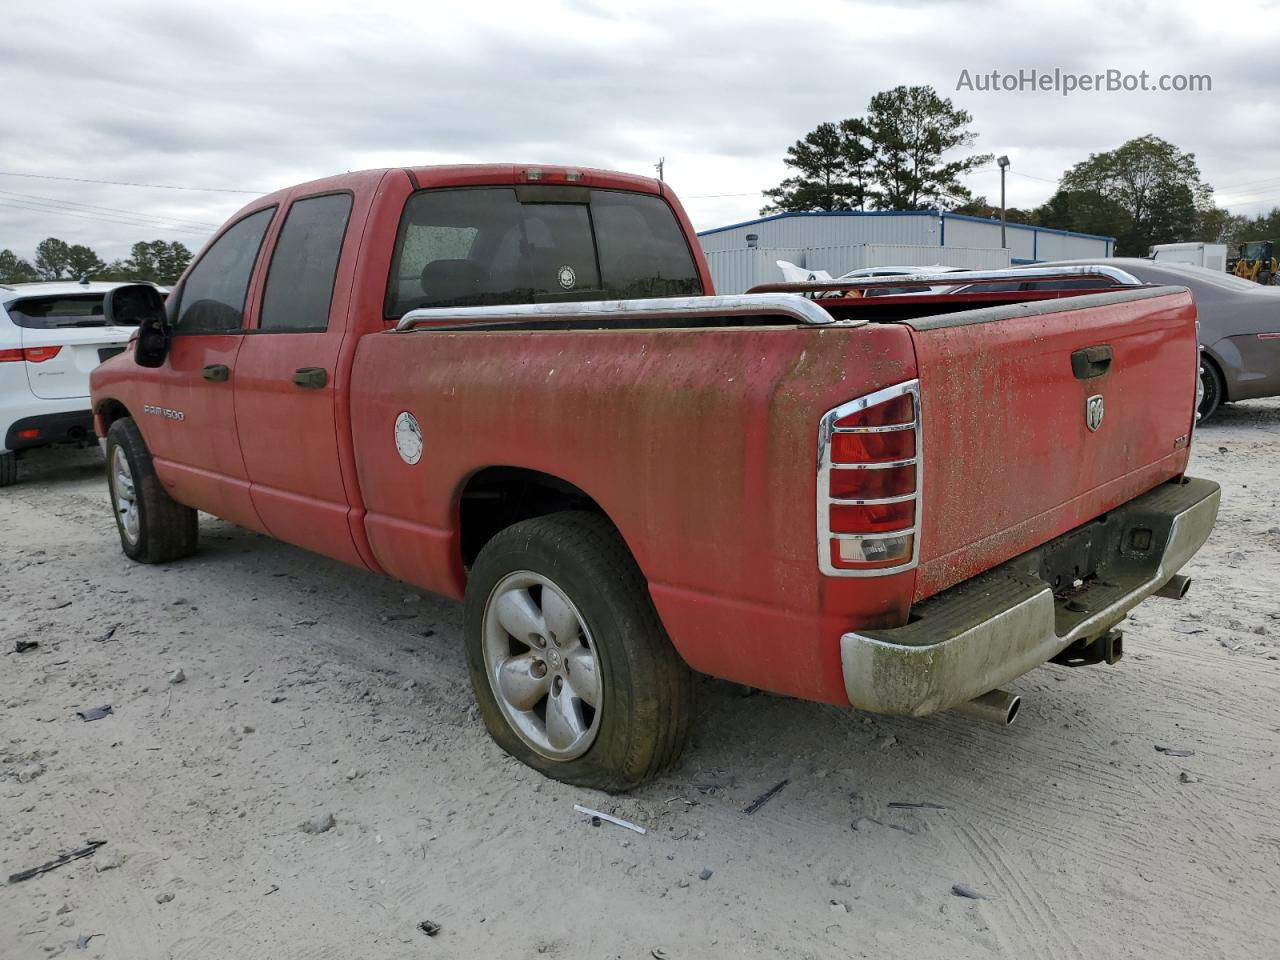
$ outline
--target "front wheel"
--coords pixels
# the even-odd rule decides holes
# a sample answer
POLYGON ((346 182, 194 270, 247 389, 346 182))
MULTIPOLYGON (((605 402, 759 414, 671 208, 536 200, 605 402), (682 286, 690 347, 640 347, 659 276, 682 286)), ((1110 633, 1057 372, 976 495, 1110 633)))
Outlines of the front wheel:
POLYGON ((650 778, 678 758, 687 738, 692 696, 692 675, 667 638, 651 601, 644 578, 616 530, 602 516, 581 512, 563 512, 518 523, 497 534, 481 551, 470 573, 465 600, 465 645, 471 681, 485 725, 497 743, 511 755, 548 776, 572 784, 610 791, 626 790, 650 778))
POLYGON ((109 491, 123 552, 133 560, 145 563, 161 563, 183 558, 195 552, 198 533, 197 511, 174 501, 164 489, 154 469, 151 456, 139 429, 131 418, 122 418, 111 425, 108 432, 106 453, 109 491))

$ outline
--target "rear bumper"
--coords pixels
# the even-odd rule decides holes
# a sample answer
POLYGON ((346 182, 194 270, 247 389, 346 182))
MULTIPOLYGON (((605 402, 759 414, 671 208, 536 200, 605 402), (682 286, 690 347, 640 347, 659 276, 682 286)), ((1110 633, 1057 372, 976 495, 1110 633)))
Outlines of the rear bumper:
POLYGON ((1199 550, 1215 526, 1221 490, 1213 481, 1187 478, 1164 484, 1096 520, 916 605, 911 622, 901 627, 843 634, 839 645, 846 692, 853 707, 886 714, 926 715, 953 707, 988 692, 1042 664, 1077 641, 1101 636, 1144 599, 1161 588, 1199 550), (1045 573, 1061 566, 1064 557, 1087 557, 1097 575, 1078 590, 1057 597, 1045 573))
POLYGON ((60 443, 88 441, 94 437, 94 422, 92 412, 86 409, 76 411, 40 414, 19 419, 10 424, 5 434, 3 450, 17 450, 48 446, 60 443), (22 436, 34 432, 34 436, 22 436))

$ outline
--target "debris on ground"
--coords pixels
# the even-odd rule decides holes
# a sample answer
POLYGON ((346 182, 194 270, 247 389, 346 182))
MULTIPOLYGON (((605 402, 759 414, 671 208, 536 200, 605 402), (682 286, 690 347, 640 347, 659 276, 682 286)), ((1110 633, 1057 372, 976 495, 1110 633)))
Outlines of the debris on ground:
POLYGON ((839 913, 849 913, 849 906, 844 901, 833 899, 829 900, 830 912, 839 913))
POLYGON ((32 640, 16 640, 14 652, 20 654, 39 647, 39 642, 32 640))
POLYGON ((930 802, 889 802, 887 806, 891 809, 912 809, 935 810, 946 810, 951 809, 944 805, 930 802))
POLYGON ((117 869, 124 865, 126 859, 124 855, 117 851, 112 851, 94 859, 94 868, 95 872, 101 873, 117 869))
POLYGON ((84 934, 77 939, 76 948, 82 950, 87 948, 91 939, 98 937, 102 937, 106 935, 97 931, 96 933, 84 934))
POLYGON ((182 684, 186 679, 185 674, 182 668, 180 666, 170 673, 168 679, 168 683, 172 685, 182 684))
POLYGON ((1200 782, 1199 778, 1185 771, 1181 771, 1179 778, 1180 782, 1184 784, 1191 784, 1200 782))
POLYGON ((699 879, 703 881, 709 880, 713 876, 714 872, 709 868, 704 868, 699 875, 699 879))
POLYGON ((82 847, 61 855, 55 859, 37 867, 15 873, 9 876, 8 883, 13 884, 27 880, 51 871, 79 859, 93 855, 99 847, 105 845, 106 841, 98 840, 90 840, 82 847))
POLYGON ((985 895, 980 893, 965 885, 956 883, 952 886, 951 891, 954 896, 970 899, 979 900, 990 899, 985 895))
POLYGON ((86 722, 89 722, 101 719, 113 713, 113 709, 111 705, 105 705, 97 707, 84 709, 76 712, 76 715, 86 722))
POLYGON ((434 937, 440 932, 441 928, 439 924, 429 920, 423 920, 417 924, 417 929, 429 937, 434 937))
POLYGON ((102 636, 91 638, 92 641, 98 643, 104 643, 113 640, 117 631, 122 624, 115 624, 108 629, 102 636))
POLYGON ((890 735, 881 739, 878 743, 878 748, 882 750, 886 750, 897 744, 896 736, 890 735))
POLYGON ((384 613, 379 616, 380 621, 384 623, 415 619, 419 616, 415 613, 404 612, 406 613, 384 613))
POLYGON ((753 814, 782 790, 786 786, 790 783, 789 779, 783 779, 764 793, 759 796, 744 808, 744 814, 749 815, 753 814))
POLYGON ((319 815, 301 823, 299 828, 302 832, 315 835, 324 833, 332 829, 335 825, 335 819, 332 813, 326 813, 322 815, 319 815))
POLYGON ((165 904, 171 902, 174 898, 175 895, 171 892, 164 892, 156 895, 155 900, 156 904, 165 904))
POLYGON ((575 803, 573 810, 592 818, 593 824, 596 819, 610 823, 633 831, 642 835, 647 833, 646 828, 622 819, 575 803))
POLYGON ((1189 757, 1195 755, 1195 750, 1180 748, 1173 748, 1159 745, 1155 745, 1154 749, 1158 752, 1170 757, 1189 757))

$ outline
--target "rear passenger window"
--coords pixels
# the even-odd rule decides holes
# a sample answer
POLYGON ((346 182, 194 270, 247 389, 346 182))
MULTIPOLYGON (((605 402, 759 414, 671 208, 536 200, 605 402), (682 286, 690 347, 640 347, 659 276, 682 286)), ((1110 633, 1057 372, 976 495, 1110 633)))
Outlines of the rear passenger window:
POLYGON ((296 201, 290 208, 273 253, 267 278, 259 327, 264 330, 291 331, 322 331, 327 329, 331 302, 342 244, 352 205, 350 194, 335 194, 296 201))
POLYGON ((203 256, 188 276, 183 285, 174 330, 176 334, 236 332, 241 328, 249 280, 264 236, 276 208, 272 207, 257 212, 239 221, 225 232, 203 256))

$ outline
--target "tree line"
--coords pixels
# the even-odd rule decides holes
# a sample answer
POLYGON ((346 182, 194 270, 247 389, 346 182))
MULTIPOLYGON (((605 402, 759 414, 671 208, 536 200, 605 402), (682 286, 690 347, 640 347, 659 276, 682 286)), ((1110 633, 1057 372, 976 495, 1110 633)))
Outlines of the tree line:
POLYGON ((163 285, 171 285, 176 282, 192 258, 192 253, 183 243, 158 240, 134 243, 128 257, 107 263, 90 247, 80 244, 69 244, 58 238, 50 237, 38 243, 34 262, 21 258, 9 249, 0 250, 0 283, 11 283, 66 280, 148 281, 163 285))
MULTIPOLYGON (((763 194, 769 201, 760 213, 860 210, 943 210, 997 219, 1000 208, 965 188, 960 178, 992 163, 992 154, 961 153, 977 141, 970 115, 928 86, 901 86, 873 95, 864 116, 823 123, 788 148, 784 162, 794 173, 763 194)), ((1233 214, 1215 204, 1213 188, 1202 177, 1194 155, 1150 133, 1133 139, 1112 150, 1091 155, 1063 173, 1051 198, 1034 209, 1007 208, 1005 217, 1012 222, 1115 237, 1117 255, 1145 256, 1153 244, 1190 241, 1235 243, 1280 237, 1280 208, 1253 218, 1233 214)))

